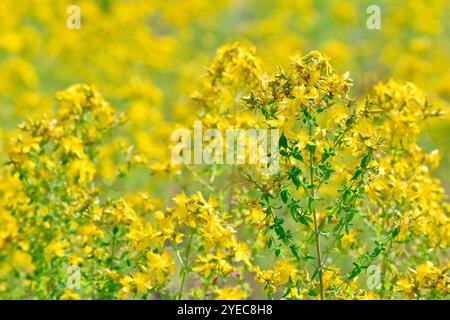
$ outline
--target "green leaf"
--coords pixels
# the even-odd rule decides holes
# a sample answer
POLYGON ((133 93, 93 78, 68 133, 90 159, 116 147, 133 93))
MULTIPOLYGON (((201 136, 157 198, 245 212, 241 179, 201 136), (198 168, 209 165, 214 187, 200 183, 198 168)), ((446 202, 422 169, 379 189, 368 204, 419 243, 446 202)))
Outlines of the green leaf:
POLYGON ((270 249, 272 247, 273 243, 273 238, 269 238, 267 245, 268 248, 270 249))
POLYGON ((400 229, 399 227, 395 227, 392 231, 391 233, 391 237, 394 238, 400 233, 400 229))
POLYGON ((308 141, 306 145, 307 150, 312 154, 314 154, 316 149, 316 143, 313 141, 308 141))
POLYGON ((383 247, 381 246, 377 246, 373 251, 371 256, 374 258, 378 256, 383 250, 383 247))
POLYGON ((361 168, 366 168, 369 161, 369 154, 367 154, 362 158, 361 163, 361 168))
POLYGON ((314 199, 310 197, 307 197, 307 203, 308 211, 310 212, 314 211, 313 210, 314 199))
POLYGON ((298 252, 298 250, 294 244, 291 244, 290 247, 291 251, 296 258, 296 259, 300 260, 301 258, 298 252))
POLYGON ((285 133, 282 133, 279 139, 279 147, 282 148, 287 149, 288 145, 287 144, 287 140, 284 134, 285 133))
POLYGON ((298 221, 303 224, 309 227, 309 225, 308 221, 311 222, 312 222, 314 221, 310 218, 304 215, 299 215, 298 217, 298 221))
POLYGON ((283 202, 284 203, 286 204, 289 198, 289 191, 286 189, 282 189, 280 193, 280 196, 283 202))
POLYGON ((279 247, 277 248, 276 248, 275 252, 275 256, 278 257, 280 256, 281 252, 281 248, 279 247))
POLYGON ((353 269, 348 278, 349 278, 349 280, 353 279, 354 278, 360 274, 361 272, 361 268, 357 263, 353 263, 354 265, 353 269))
POLYGON ((293 153, 292 154, 292 155, 296 160, 303 161, 303 158, 299 152, 295 152, 293 153))
POLYGON ((317 268, 316 268, 311 278, 311 281, 313 281, 318 277, 319 273, 319 269, 317 268))
POLYGON ((353 176, 351 180, 356 180, 361 174, 363 172, 359 169, 357 169, 353 176))
POLYGON ((297 188, 301 186, 300 176, 301 174, 301 170, 299 167, 295 166, 293 166, 288 173, 288 177, 294 184, 297 188))
POLYGON ((308 293, 309 296, 313 296, 314 297, 318 295, 318 292, 316 290, 312 289, 310 289, 308 293))

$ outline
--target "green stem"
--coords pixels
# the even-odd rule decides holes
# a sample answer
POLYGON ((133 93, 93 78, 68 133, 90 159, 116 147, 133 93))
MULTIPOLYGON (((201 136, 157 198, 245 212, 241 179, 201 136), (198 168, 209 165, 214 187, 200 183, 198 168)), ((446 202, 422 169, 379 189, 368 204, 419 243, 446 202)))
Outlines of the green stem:
POLYGON ((205 301, 208 293, 209 285, 210 287, 209 282, 204 288, 203 294, 203 298, 205 301))
POLYGON ((115 248, 116 236, 116 232, 113 231, 113 237, 111 245, 111 254, 110 267, 112 268, 113 266, 115 254, 115 248))
POLYGON ((392 246, 392 240, 390 240, 388 244, 387 250, 384 251, 383 255, 381 271, 381 290, 380 295, 381 299, 385 299, 385 285, 387 276, 389 261, 389 257, 392 246))
POLYGON ((236 168, 234 164, 232 170, 230 177, 231 183, 229 194, 228 203, 228 205, 230 213, 231 214, 232 207, 233 203, 233 197, 235 182, 235 172, 236 168))
POLYGON ((92 257, 91 266, 91 277, 92 295, 92 300, 96 300, 96 292, 95 275, 95 258, 93 253, 92 257))
POLYGON ((181 300, 182 298, 184 286, 185 284, 186 276, 188 272, 188 264, 189 256, 191 248, 191 245, 194 233, 192 232, 189 238, 187 245, 186 244, 185 258, 183 262, 183 264, 181 272, 181 282, 179 291, 177 297, 178 295, 178 300, 181 300))
MULTIPOLYGON (((321 257, 321 250, 320 245, 319 230, 317 220, 317 214, 314 205, 315 196, 314 175, 314 157, 313 152, 310 151, 310 162, 309 166, 310 172, 310 179, 311 191, 310 195, 312 203, 312 209, 314 224, 314 230, 315 240, 317 259, 317 266, 319 274, 318 273, 319 279, 319 288, 321 300, 325 298, 323 285, 322 268, 323 267, 321 257)), ((309 123, 309 136, 312 137, 312 125, 313 124, 309 123)))

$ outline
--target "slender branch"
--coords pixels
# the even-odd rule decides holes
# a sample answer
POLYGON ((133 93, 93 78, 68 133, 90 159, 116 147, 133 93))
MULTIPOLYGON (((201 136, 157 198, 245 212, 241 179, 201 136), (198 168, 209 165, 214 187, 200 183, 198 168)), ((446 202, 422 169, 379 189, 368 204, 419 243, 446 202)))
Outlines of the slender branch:
MULTIPOLYGON (((319 288, 321 300, 324 300, 325 296, 324 295, 324 291, 322 273, 322 269, 323 267, 321 257, 320 241, 316 210, 314 206, 315 195, 314 180, 314 157, 313 152, 310 151, 310 163, 309 167, 310 171, 310 179, 311 191, 310 195, 312 203, 312 209, 314 224, 314 231, 316 248, 317 260, 317 266, 319 274, 319 288)), ((309 126, 309 132, 310 138, 312 135, 312 125, 310 121, 309 126)))
POLYGON ((113 236, 111 244, 111 251, 110 256, 111 254, 110 264, 110 268, 111 266, 111 269, 114 264, 115 252, 116 236, 117 232, 113 231, 113 236))
POLYGON ((188 274, 188 268, 189 256, 191 248, 192 239, 193 239, 194 232, 191 232, 188 242, 186 246, 185 256, 181 271, 181 282, 179 291, 177 297, 178 295, 178 300, 182 300, 183 291, 185 283, 187 272, 188 274))
POLYGON ((392 248, 392 241, 391 239, 388 243, 387 251, 386 249, 383 253, 381 271, 381 289, 380 295, 381 299, 385 299, 385 287, 387 276, 389 266, 390 252, 392 248))
POLYGON ((187 166, 186 167, 195 179, 196 179, 207 188, 212 192, 214 192, 215 191, 213 187, 201 177, 196 173, 194 171, 191 167, 187 166))
POLYGON ((233 165, 232 171, 230 176, 231 184, 229 193, 228 204, 229 209, 230 213, 231 213, 233 201, 233 196, 235 184, 236 174, 236 166, 233 165))

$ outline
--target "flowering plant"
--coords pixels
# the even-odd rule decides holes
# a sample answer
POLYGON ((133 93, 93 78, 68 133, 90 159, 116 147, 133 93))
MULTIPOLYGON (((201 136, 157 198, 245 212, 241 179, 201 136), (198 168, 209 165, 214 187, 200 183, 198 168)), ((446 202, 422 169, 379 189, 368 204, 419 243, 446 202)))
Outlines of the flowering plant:
MULTIPOLYGON (((75 85, 57 94, 59 108, 54 115, 24 122, 8 144, 8 162, 2 173, 12 187, 2 191, 1 212, 1 265, 3 277, 14 269, 14 275, 3 279, 17 297, 76 299, 147 298, 179 299, 188 298, 245 299, 262 290, 268 298, 303 299, 444 298, 449 294, 448 265, 445 255, 449 237, 448 205, 440 182, 430 175, 439 160, 439 152, 426 153, 417 143, 419 123, 441 114, 412 83, 389 82, 377 85, 365 100, 358 101, 350 97, 352 82, 348 74, 338 74, 323 55, 316 51, 294 57, 287 72, 281 66, 273 76, 263 75, 253 49, 234 44, 220 49, 200 91, 192 95, 206 127, 225 128, 229 125, 280 130, 277 153, 267 156, 280 162, 276 172, 269 174, 260 169, 273 165, 272 161, 250 165, 221 166, 217 163, 199 166, 181 165, 167 171, 182 183, 189 174, 199 183, 196 192, 184 187, 169 203, 154 198, 147 192, 129 192, 119 196, 106 192, 107 186, 98 176, 100 150, 111 143, 110 132, 125 121, 125 116, 115 111, 91 85, 75 85)), ((149 162, 135 150, 122 145, 124 168, 117 173, 125 178, 133 168, 149 162)))

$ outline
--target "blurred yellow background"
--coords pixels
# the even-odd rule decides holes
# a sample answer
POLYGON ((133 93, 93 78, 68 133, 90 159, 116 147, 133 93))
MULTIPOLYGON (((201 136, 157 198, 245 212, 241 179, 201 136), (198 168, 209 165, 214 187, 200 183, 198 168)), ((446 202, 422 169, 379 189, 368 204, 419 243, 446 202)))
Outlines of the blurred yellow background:
MULTIPOLYGON (((336 68, 343 72, 348 70, 355 81, 353 96, 364 96, 373 84, 393 78, 412 81, 429 94, 430 100, 447 111, 450 98, 450 26, 449 22, 450 2, 445 0, 354 1, 296 0, 263 1, 147 0, 36 0, 32 1, 2 0, 0 4, 0 134, 4 144, 12 130, 24 119, 40 115, 54 108, 54 93, 78 82, 94 84, 115 108, 127 112, 128 122, 120 134, 129 140, 118 144, 129 143, 157 163, 166 159, 168 154, 168 139, 175 125, 191 124, 196 115, 190 96, 200 81, 217 48, 222 44, 237 41, 255 46, 265 70, 272 72, 278 64, 286 65, 292 54, 317 49, 328 55, 336 68), (381 29, 369 30, 366 26, 368 5, 379 5, 381 12, 381 29), (67 8, 71 5, 78 5, 81 11, 81 28, 72 30, 66 28, 67 8)), ((428 124, 421 137, 421 144, 426 150, 440 149, 443 160, 436 174, 449 186, 450 140, 449 116, 428 124)), ((107 180, 113 180, 116 161, 113 150, 106 148, 101 153, 101 175, 107 180)), ((152 188, 156 194, 165 192, 156 183, 133 174, 125 186, 131 189, 152 188)))

